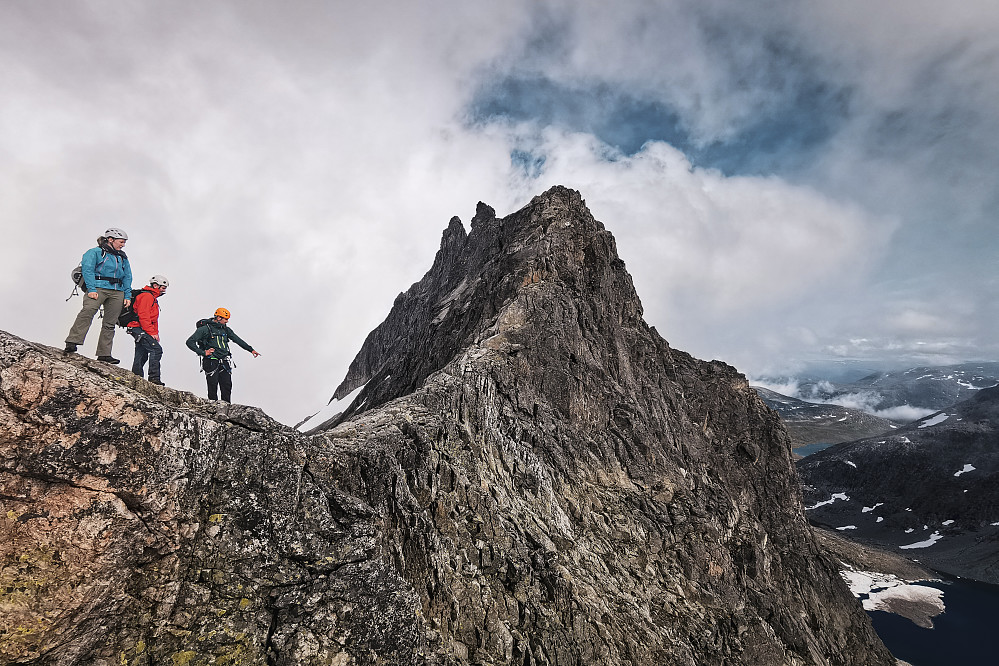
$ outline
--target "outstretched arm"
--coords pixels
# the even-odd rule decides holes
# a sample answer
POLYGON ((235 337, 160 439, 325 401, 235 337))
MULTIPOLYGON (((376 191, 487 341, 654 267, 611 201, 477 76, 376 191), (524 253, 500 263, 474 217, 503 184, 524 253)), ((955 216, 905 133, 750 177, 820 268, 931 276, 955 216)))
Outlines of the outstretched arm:
POLYGON ((240 338, 229 328, 228 333, 231 340, 235 342, 244 349, 249 352, 255 357, 261 355, 253 347, 240 338))

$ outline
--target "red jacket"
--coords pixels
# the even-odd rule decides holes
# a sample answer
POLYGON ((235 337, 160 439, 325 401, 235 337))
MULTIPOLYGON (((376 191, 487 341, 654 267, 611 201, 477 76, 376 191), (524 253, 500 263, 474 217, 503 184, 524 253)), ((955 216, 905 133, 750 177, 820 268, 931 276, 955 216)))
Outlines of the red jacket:
POLYGON ((157 299, 161 292, 158 286, 153 285, 143 288, 150 291, 137 292, 134 300, 133 308, 140 321, 128 323, 128 328, 141 326, 141 330, 153 336, 158 336, 158 324, 159 308, 157 299))

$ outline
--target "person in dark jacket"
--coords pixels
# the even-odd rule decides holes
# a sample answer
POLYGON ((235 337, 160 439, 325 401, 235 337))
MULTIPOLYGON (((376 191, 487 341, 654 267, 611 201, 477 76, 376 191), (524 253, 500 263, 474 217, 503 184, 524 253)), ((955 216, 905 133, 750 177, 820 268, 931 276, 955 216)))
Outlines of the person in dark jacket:
POLYGON ((134 299, 133 310, 138 320, 129 323, 125 329, 135 340, 135 350, 132 368, 133 374, 143 377, 144 366, 148 359, 149 367, 148 380, 152 383, 162 386, 161 375, 161 360, 163 352, 158 331, 158 323, 159 309, 158 298, 166 293, 170 281, 164 276, 155 274, 150 280, 149 285, 136 293, 134 299))
POLYGON ((231 402, 231 374, 232 368, 229 344, 230 339, 256 357, 260 355, 255 349, 236 335, 227 325, 230 315, 228 309, 219 307, 212 318, 199 321, 197 330, 186 341, 187 346, 201 357, 203 369, 206 375, 209 399, 218 400, 218 389, 221 388, 222 401, 231 402))
POLYGON ((127 234, 120 228, 108 228, 98 239, 98 246, 89 250, 83 255, 81 266, 85 289, 82 307, 66 339, 65 353, 74 353, 84 342, 94 316, 102 305, 104 309, 103 322, 97 345, 97 360, 113 364, 120 363, 111 354, 116 322, 122 309, 130 303, 132 274, 128 259, 122 249, 128 238, 127 234))

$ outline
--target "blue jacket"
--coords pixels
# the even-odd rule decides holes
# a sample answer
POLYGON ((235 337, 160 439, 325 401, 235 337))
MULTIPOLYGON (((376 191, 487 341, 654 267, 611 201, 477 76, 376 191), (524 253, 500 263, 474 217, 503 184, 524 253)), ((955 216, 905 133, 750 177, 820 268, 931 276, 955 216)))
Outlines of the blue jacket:
POLYGON ((94 247, 84 253, 81 264, 87 293, 95 292, 97 288, 110 289, 124 291, 124 298, 130 301, 132 274, 128 259, 122 252, 119 257, 98 247, 94 247), (117 281, 111 282, 106 278, 110 278, 117 281))

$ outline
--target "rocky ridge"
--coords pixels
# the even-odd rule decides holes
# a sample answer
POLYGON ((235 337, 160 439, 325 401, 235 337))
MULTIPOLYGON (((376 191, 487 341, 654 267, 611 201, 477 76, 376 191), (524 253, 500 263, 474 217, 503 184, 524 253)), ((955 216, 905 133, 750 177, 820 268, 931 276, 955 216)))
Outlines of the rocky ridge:
POLYGON ((577 192, 556 187, 504 219, 481 203, 468 233, 452 219, 430 273, 399 298, 385 322, 368 337, 336 395, 360 391, 343 415, 309 436, 283 427, 253 408, 220 405, 147 383, 117 370, 0 333, 0 495, 6 515, 0 557, 0 662, 15 664, 703 664, 894 664, 804 518, 786 430, 739 374, 725 363, 700 361, 672 348, 642 320, 642 308, 610 234, 590 214, 577 192))

